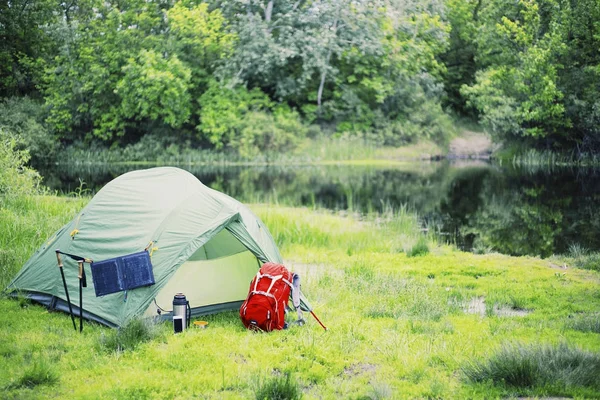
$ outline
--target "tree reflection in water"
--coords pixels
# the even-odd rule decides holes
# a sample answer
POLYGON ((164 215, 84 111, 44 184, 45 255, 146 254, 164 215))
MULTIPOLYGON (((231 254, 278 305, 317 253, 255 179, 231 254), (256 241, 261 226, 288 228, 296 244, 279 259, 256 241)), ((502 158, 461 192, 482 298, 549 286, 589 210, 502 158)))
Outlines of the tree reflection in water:
MULTIPOLYGON (((578 245, 590 250, 600 250, 600 213, 595 212, 600 196, 600 174, 593 170, 575 170, 531 171, 500 167, 488 164, 454 165, 447 162, 428 162, 391 167, 317 166, 219 167, 199 166, 195 167, 183 166, 208 186, 228 194, 243 202, 262 202, 315 207, 363 213, 381 212, 390 207, 395 209, 405 206, 418 214, 425 225, 466 250, 492 250, 513 255, 539 255, 545 257, 555 253, 566 253, 571 245, 578 245)), ((65 194, 75 191, 83 180, 92 194, 118 175, 133 169, 147 167, 117 166, 60 166, 42 172, 49 187, 65 194)))

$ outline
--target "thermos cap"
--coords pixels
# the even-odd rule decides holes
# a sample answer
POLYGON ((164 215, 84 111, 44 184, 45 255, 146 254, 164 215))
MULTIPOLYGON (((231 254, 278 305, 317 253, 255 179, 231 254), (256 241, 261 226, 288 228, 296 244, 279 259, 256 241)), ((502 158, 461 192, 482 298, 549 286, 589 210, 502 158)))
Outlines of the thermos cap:
POLYGON ((174 305, 186 305, 187 303, 187 301, 185 295, 181 293, 177 293, 174 297, 173 302, 174 305))

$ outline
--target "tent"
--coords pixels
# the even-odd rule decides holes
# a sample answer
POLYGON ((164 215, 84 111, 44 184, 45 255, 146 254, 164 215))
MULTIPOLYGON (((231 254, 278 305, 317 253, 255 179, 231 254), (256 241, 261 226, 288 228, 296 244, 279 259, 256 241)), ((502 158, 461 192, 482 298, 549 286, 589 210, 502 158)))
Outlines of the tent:
MULTIPOLYGON (((247 294, 250 282, 264 261, 282 263, 281 256, 266 226, 245 206, 231 197, 207 187, 189 172, 174 167, 160 167, 126 173, 106 184, 74 219, 53 234, 26 263, 6 289, 14 294, 20 293, 53 309, 69 312, 55 250, 90 259, 96 262, 141 252, 148 247, 154 284, 97 296, 96 277, 87 280, 88 287, 83 288, 83 317, 114 327, 122 326, 134 317, 156 315, 159 309, 164 315, 172 311, 173 296, 179 292, 184 293, 189 301, 194 316, 239 308, 247 294)), ((79 315, 77 294, 79 290, 78 263, 69 257, 63 257, 65 279, 75 314, 79 315)), ((95 264, 84 264, 84 272, 89 277, 95 264)))

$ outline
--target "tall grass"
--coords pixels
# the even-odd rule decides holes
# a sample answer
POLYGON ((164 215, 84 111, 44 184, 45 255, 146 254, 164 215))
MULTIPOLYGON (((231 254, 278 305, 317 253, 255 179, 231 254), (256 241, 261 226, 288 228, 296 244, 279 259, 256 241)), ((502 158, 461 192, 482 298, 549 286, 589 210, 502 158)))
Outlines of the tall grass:
POLYGON ((528 150, 513 155, 511 162, 513 166, 525 167, 537 169, 542 168, 546 171, 551 171, 557 167, 570 166, 585 167, 600 166, 600 156, 592 153, 578 153, 574 152, 564 153, 560 153, 548 150, 526 149, 528 150))
POLYGON ((84 198, 60 198, 44 195, 23 195, 0 202, 0 254, 0 290, 3 290, 37 248, 57 230, 74 217, 81 208, 87 203, 88 199, 84 198))
POLYGON ((505 385, 519 389, 540 388, 547 388, 549 393, 561 394, 564 389, 570 387, 586 387, 600 391, 600 354, 586 351, 562 343, 558 345, 537 345, 507 344, 485 361, 476 360, 465 366, 463 370, 468 379, 474 382, 485 382, 490 381, 497 385, 505 385))
POLYGON ((257 389, 256 387, 255 396, 256 400, 298 400, 302 398, 302 392, 298 384, 289 372, 270 378, 259 383, 257 389))
MULTIPOLYGON (((252 207, 272 233, 276 243, 283 251, 292 246, 305 246, 313 248, 345 248, 348 255, 364 251, 387 252, 401 252, 415 243, 427 247, 427 239, 423 238, 420 229, 420 223, 416 215, 409 212, 405 206, 395 210, 389 208, 383 213, 341 215, 325 210, 311 210, 304 208, 293 209, 284 207, 275 208, 262 206, 252 207), (372 239, 375 231, 383 232, 376 241, 372 239)), ((419 250, 420 254, 427 253, 419 250)))
POLYGON ((25 369, 15 382, 8 386, 9 389, 28 388, 32 388, 39 385, 55 385, 59 380, 59 376, 57 372, 49 362, 42 358, 34 361, 30 366, 25 369))
POLYGON ((130 320, 124 327, 110 331, 108 334, 100 336, 100 342, 101 347, 110 352, 119 352, 135 350, 140 344, 151 340, 158 336, 160 332, 157 326, 151 320, 138 318, 130 320))
POLYGON ((572 318, 567 322, 566 326, 567 328, 582 332, 592 332, 600 334, 600 313, 595 313, 593 314, 583 314, 577 315, 572 318))
POLYGON ((428 158, 442 153, 442 148, 431 142, 422 142, 400 148, 386 147, 374 142, 355 136, 331 137, 319 135, 313 138, 304 139, 296 149, 284 153, 263 152, 253 157, 243 157, 233 151, 219 151, 196 148, 190 144, 154 135, 146 135, 138 142, 125 147, 105 148, 101 146, 75 145, 65 149, 60 161, 67 165, 135 164, 146 165, 218 165, 222 166, 241 165, 261 165, 266 164, 289 165, 330 162, 342 162, 366 160, 411 160, 428 158))

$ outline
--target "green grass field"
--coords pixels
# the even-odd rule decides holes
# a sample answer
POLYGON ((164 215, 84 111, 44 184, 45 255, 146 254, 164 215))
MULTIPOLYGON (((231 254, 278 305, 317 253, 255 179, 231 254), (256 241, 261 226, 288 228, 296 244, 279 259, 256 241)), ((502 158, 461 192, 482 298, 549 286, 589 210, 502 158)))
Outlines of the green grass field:
MULTIPOLYGON (((406 398, 503 398, 559 396, 600 399, 600 273, 529 257, 516 258, 496 254, 476 255, 458 251, 420 232, 417 218, 405 210, 363 217, 337 215, 319 210, 286 208, 281 206, 254 205, 250 206, 269 227, 288 265, 303 276, 303 290, 329 331, 325 331, 308 315, 306 325, 266 334, 245 331, 235 311, 205 317, 209 327, 174 335, 170 323, 149 326, 138 321, 119 331, 86 322, 82 335, 74 331, 68 314, 54 313, 23 300, 0 298, 0 398, 165 399, 211 398, 221 399, 256 398, 359 399, 406 398)), ((29 256, 50 234, 72 218, 89 199, 41 196, 0 202, 0 282, 4 288, 29 256)))

